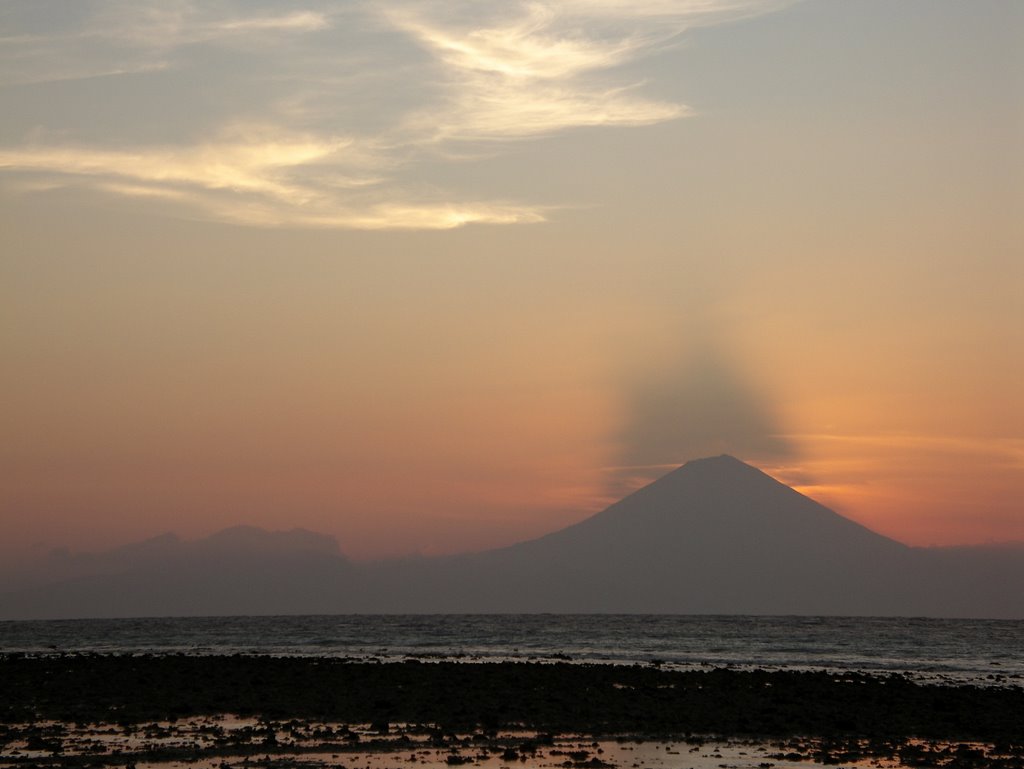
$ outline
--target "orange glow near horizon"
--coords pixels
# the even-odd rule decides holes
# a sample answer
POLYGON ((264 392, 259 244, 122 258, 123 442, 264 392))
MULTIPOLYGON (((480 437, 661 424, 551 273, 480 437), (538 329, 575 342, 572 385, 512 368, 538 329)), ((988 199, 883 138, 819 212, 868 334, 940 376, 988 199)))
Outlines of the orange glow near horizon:
POLYGON ((777 477, 802 493, 877 532, 913 546, 941 546, 1024 542, 1024 518, 1019 501, 1022 471, 1021 441, 957 440, 943 437, 895 435, 861 436, 816 435, 800 437, 806 459, 793 467, 778 468, 777 477))

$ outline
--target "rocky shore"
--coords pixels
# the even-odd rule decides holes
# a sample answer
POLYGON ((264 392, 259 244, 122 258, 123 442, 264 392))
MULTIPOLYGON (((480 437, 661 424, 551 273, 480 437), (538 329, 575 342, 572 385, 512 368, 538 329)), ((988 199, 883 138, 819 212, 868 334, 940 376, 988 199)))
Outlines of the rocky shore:
MULTIPOLYGON (((142 735, 191 723, 212 723, 230 713, 238 729, 206 729, 215 739, 185 743, 189 757, 329 751, 407 750, 416 745, 443 752, 444 764, 479 762, 473 756, 517 761, 547 742, 549 752, 562 736, 591 740, 683 740, 695 745, 710 739, 744 739, 777 746, 774 755, 794 760, 816 756, 851 762, 867 757, 913 755, 930 766, 1024 766, 1024 688, 1003 686, 949 686, 915 683, 901 676, 785 671, 669 671, 654 665, 628 666, 517 662, 467 663, 416 660, 389 662, 324 658, 249 656, 114 656, 88 654, 42 656, 0 655, 0 764, 128 765, 144 754, 126 745, 94 752, 67 750, 71 725, 111 725, 110 733, 142 735)), ((586 758, 606 764, 595 752, 586 758)))

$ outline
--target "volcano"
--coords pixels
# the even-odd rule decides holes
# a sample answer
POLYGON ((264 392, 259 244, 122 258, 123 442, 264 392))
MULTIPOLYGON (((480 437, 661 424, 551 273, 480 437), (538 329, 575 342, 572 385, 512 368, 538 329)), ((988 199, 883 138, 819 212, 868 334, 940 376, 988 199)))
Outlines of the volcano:
POLYGON ((732 456, 693 460, 583 521, 540 538, 481 553, 433 558, 408 558, 370 564, 349 563, 330 537, 302 531, 268 533, 251 527, 236 527, 191 544, 167 536, 140 546, 75 561, 81 571, 94 562, 103 570, 0 595, 0 618, 193 615, 200 614, 429 613, 620 613, 922 616, 1024 618, 1024 548, 914 548, 880 535, 842 516, 732 456))
POLYGON ((534 540, 479 554, 442 559, 415 565, 420 575, 401 574, 385 601, 406 612, 428 605, 439 611, 506 611, 783 614, 894 614, 907 601, 895 587, 912 582, 912 549, 841 516, 738 459, 722 456, 689 462, 584 521, 534 540))

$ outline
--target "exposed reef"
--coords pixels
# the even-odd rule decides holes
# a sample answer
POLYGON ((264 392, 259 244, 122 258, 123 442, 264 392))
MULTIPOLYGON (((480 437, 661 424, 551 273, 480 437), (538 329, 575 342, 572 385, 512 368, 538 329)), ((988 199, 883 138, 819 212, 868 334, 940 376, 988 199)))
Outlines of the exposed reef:
POLYGON ((952 686, 916 683, 900 675, 712 669, 705 671, 669 671, 650 665, 601 665, 521 662, 477 663, 407 661, 389 663, 331 658, 249 656, 125 656, 86 654, 48 656, 0 655, 0 721, 11 724, 47 720, 69 723, 107 723, 125 724, 223 714, 266 719, 313 719, 342 723, 421 724, 445 730, 528 729, 605 736, 626 734, 646 736, 710 735, 765 737, 890 738, 901 737, 961 741, 1024 742, 1024 689, 1017 687, 952 686))

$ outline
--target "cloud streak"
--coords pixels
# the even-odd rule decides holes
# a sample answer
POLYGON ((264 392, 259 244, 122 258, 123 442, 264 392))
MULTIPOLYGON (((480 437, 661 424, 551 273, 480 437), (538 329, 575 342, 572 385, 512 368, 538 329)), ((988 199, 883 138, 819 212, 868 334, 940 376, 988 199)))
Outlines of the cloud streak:
POLYGON ((805 433, 786 436, 791 440, 813 446, 832 445, 849 450, 862 451, 869 456, 875 456, 883 452, 912 452, 917 456, 924 454, 939 457, 970 457, 987 462, 990 466, 1016 470, 1024 470, 1024 439, 1008 437, 1004 438, 992 437, 979 438, 928 434, 891 433, 866 434, 805 433))
MULTIPOLYGON (((167 0, 161 3, 137 3, 103 2, 82 5, 94 10, 76 26, 43 33, 35 32, 0 37, 0 59, 5 65, 0 72, 0 86, 12 86, 147 73, 183 64, 188 49, 197 45, 255 47, 282 43, 285 37, 327 29, 332 25, 332 13, 295 10, 286 14, 250 15, 241 7, 230 9, 214 3, 201 5, 181 0, 167 0), (175 52, 179 61, 172 63, 175 52)), ((40 2, 39 6, 45 9, 47 2, 40 2)))
MULTIPOLYGON (((40 34, 38 20, 0 41, 0 58, 14 66, 5 84, 9 88, 99 77, 166 77, 186 70, 195 81, 183 97, 207 104, 219 91, 252 95, 212 129, 183 121, 178 143, 156 145, 134 137, 132 120, 105 141, 75 140, 74 115, 63 125, 33 126, 69 138, 60 144, 2 138, 0 168, 16 176, 46 176, 48 187, 62 183, 118 196, 176 205, 179 214, 258 226, 358 228, 449 228, 471 223, 539 222, 545 218, 544 204, 485 199, 434 185, 425 169, 432 162, 456 163, 481 154, 501 154, 503 143, 547 136, 575 128, 644 126, 686 116, 687 106, 643 97, 643 85, 624 78, 616 70, 662 48, 693 26, 718 23, 765 10, 767 5, 716 0, 660 0, 638 8, 619 2, 411 2, 354 4, 339 12, 334 4, 314 1, 284 13, 270 13, 239 2, 109 2, 90 3, 92 13, 54 34, 40 34), (369 93, 357 87, 367 72, 382 88, 369 93), (291 96, 276 86, 286 80, 291 96)), ((129 95, 119 109, 128 116, 134 106, 129 95)), ((59 14, 59 7, 45 2, 35 8, 59 14)))
POLYGON ((156 148, 125 152, 67 147, 0 152, 0 169, 14 169, 81 177, 94 189, 119 196, 141 199, 157 199, 187 207, 218 220, 256 226, 376 229, 447 229, 471 223, 509 223, 539 220, 540 215, 528 207, 494 204, 379 201, 373 189, 380 182, 376 176, 338 173, 337 165, 350 170, 374 166, 372 159, 359 160, 360 147, 353 141, 340 138, 322 140, 312 136, 276 136, 266 131, 242 131, 236 136, 189 148, 156 148), (371 191, 360 198, 358 191, 365 188, 371 191), (323 167, 319 174, 310 171, 318 165, 323 167))

